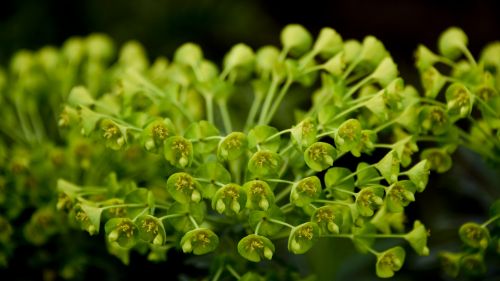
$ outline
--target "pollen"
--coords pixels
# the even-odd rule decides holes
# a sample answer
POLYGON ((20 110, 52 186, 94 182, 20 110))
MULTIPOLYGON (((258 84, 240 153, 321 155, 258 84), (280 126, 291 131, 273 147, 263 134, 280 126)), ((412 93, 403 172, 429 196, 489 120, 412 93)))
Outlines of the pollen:
POLYGON ((112 124, 102 130, 104 130, 103 138, 110 139, 118 135, 119 134, 119 130, 117 126, 113 124, 112 124))
POLYGON ((308 226, 310 225, 303 227, 298 230, 298 235, 300 238, 304 238, 308 240, 312 240, 313 236, 314 238, 313 230, 312 226, 308 226))
POLYGON ((164 126, 160 125, 155 125, 154 127, 153 125, 152 132, 154 137, 159 139, 162 140, 166 139, 168 136, 169 135, 167 130, 164 126))

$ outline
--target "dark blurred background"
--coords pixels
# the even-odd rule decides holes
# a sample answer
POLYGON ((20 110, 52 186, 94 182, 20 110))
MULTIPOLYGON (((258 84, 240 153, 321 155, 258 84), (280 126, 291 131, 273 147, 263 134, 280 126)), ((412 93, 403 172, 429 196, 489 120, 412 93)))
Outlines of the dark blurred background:
MULTIPOLYGON (((471 51, 476 57, 487 42, 500 39, 500 1, 415 0, 405 1, 363 1, 359 0, 333 1, 308 0, 299 2, 275 0, 198 0, 170 1, 144 0, 140 1, 108 0, 69 1, 57 0, 2 0, 0 7, 0 64, 5 65, 16 49, 37 49, 48 44, 58 46, 70 36, 101 32, 109 34, 119 45, 133 38, 143 43, 151 58, 163 56, 171 57, 176 47, 189 40, 200 44, 209 59, 220 62, 224 53, 234 44, 244 42, 255 48, 268 44, 279 45, 279 31, 288 23, 301 23, 316 36, 321 27, 328 26, 337 30, 344 37, 361 39, 370 33, 381 39, 398 64, 403 76, 409 83, 418 84, 417 73, 413 66, 413 52, 419 42, 434 49, 438 34, 451 25, 462 27, 469 37, 471 51)), ((402 280, 443 279, 436 262, 436 252, 443 249, 459 249, 456 231, 460 224, 468 220, 484 220, 488 206, 499 194, 498 171, 491 168, 475 155, 460 149, 455 155, 454 161, 459 164, 443 176, 433 175, 427 191, 417 196, 417 202, 408 208, 409 221, 418 218, 431 228, 432 233, 429 242, 432 251, 430 257, 418 258, 410 254, 403 270, 396 278, 402 280)), ((296 265, 306 264, 304 272, 316 272, 321 280, 374 280, 374 257, 358 254, 346 241, 322 241, 307 257, 297 257, 296 265)), ((193 266, 183 266, 178 262, 182 258, 177 254, 171 254, 166 264, 152 265, 141 256, 134 256, 130 267, 123 266, 115 259, 105 254, 103 237, 89 239, 89 255, 96 258, 103 268, 97 266, 82 275, 83 279, 121 279, 144 277, 144 272, 175 276, 180 272, 193 270, 193 266)), ((11 268, 5 273, 9 280, 40 280, 44 269, 30 269, 27 258, 31 253, 28 245, 16 254, 11 268)))

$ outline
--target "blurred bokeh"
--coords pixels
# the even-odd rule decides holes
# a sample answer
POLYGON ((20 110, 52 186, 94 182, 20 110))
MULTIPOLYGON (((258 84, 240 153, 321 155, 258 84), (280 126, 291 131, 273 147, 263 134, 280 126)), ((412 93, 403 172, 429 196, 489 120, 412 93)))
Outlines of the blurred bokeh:
MULTIPOLYGON (((500 39, 500 1, 415 0, 405 1, 363 1, 359 0, 331 1, 310 0, 298 2, 277 0, 193 0, 171 1, 145 0, 138 1, 110 0, 67 1, 59 0, 2 0, 0 7, 0 64, 5 65, 13 53, 20 49, 37 49, 46 45, 59 45, 71 36, 102 32, 108 34, 120 45, 133 38, 142 43, 152 58, 159 56, 171 57, 177 46, 188 41, 199 43, 208 58, 219 62, 232 45, 243 42, 255 48, 268 44, 279 45, 279 31, 288 23, 301 23, 316 35, 322 26, 334 27, 344 38, 361 39, 370 33, 381 39, 393 56, 406 80, 418 86, 417 73, 413 68, 413 52, 419 42, 433 48, 440 32, 452 25, 461 27, 468 34, 472 53, 476 55, 487 42, 500 39)), ((433 175, 427 191, 417 197, 417 202, 408 208, 410 221, 418 218, 431 228, 430 246, 432 250, 431 257, 420 258, 410 255, 404 270, 397 276, 397 280, 442 279, 436 260, 437 250, 458 248, 456 230, 465 220, 484 219, 488 205, 499 196, 498 168, 491 168, 470 151, 460 150, 455 155, 455 167, 443 176, 433 175)), ((323 241, 307 256, 293 260, 305 273, 314 272, 322 280, 374 280, 374 258, 357 253, 346 241, 323 241)), ((156 273, 164 275, 174 271, 193 270, 191 266, 180 266, 174 253, 166 264, 152 265, 143 257, 133 257, 132 266, 126 267, 105 252, 103 238, 89 238, 89 255, 95 257, 101 265, 82 275, 83 279, 93 278, 122 280, 128 278, 132 279, 156 273)), ((40 279, 44 271, 29 264, 30 247, 26 246, 17 253, 11 267, 3 276, 13 276, 5 280, 25 280, 40 279)))

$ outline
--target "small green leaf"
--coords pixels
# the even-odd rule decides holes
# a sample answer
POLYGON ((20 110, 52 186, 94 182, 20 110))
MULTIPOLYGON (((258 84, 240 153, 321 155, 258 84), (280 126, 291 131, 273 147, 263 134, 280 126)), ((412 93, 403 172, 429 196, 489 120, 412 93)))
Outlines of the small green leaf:
POLYGON ((445 84, 446 83, 446 79, 438 70, 431 66, 423 72, 422 71, 420 76, 422 85, 425 91, 425 95, 426 97, 435 98, 439 93, 445 84))
POLYGON ((204 201, 198 203, 182 204, 177 202, 173 204, 168 210, 168 215, 178 214, 183 216, 169 218, 168 221, 176 230, 182 232, 186 232, 194 228, 193 224, 188 216, 191 215, 199 225, 202 223, 206 214, 206 205, 204 201))
POLYGON ((229 171, 227 171, 225 167, 221 164, 217 162, 207 162, 197 167, 195 173, 195 177, 207 180, 209 182, 201 182, 202 189, 201 189, 203 197, 211 199, 219 187, 216 183, 217 182, 225 184, 231 182, 231 175, 229 171))
POLYGON ((429 255, 429 250, 427 246, 427 241, 428 233, 425 227, 420 221, 416 220, 414 223, 413 230, 406 234, 404 237, 409 243, 416 253, 421 256, 425 256, 429 255))
POLYGON ((332 166, 337 156, 337 152, 333 146, 327 143, 323 142, 316 142, 309 146, 304 152, 304 159, 306 163, 312 170, 317 171, 321 171, 326 169, 332 166))
POLYGON ((321 182, 319 178, 315 176, 304 178, 294 184, 290 193, 290 202, 300 207, 304 207, 308 205, 320 197, 322 191, 321 182))
POLYGON ((277 224, 269 221, 269 219, 273 219, 283 221, 285 218, 283 211, 279 207, 275 206, 271 206, 267 211, 252 211, 249 213, 249 217, 248 221, 250 225, 255 230, 260 222, 260 226, 258 234, 266 236, 271 236, 275 235, 280 232, 283 227, 281 224, 277 224))
POLYGON ((219 139, 213 139, 205 140, 205 138, 216 136, 220 136, 219 130, 212 124, 207 121, 203 120, 198 122, 191 124, 186 130, 184 137, 190 140, 196 140, 192 145, 194 149, 197 153, 206 154, 215 151, 219 143, 219 139))
POLYGON ((354 191, 355 184, 354 183, 354 177, 349 176, 353 173, 349 169, 345 168, 338 167, 334 167, 327 170, 327 171, 324 177, 325 184, 328 191, 332 193, 334 197, 343 200, 347 199, 351 197, 351 195, 347 193, 340 191, 335 190, 340 189, 352 192, 354 191))
POLYGON ((254 234, 250 234, 239 241, 237 248, 240 255, 246 259, 253 262, 260 262, 263 258, 271 260, 275 250, 274 244, 266 237, 254 234))
POLYGON ((355 185, 358 186, 364 186, 368 184, 378 184, 380 180, 373 180, 375 179, 380 177, 380 176, 376 168, 367 163, 363 162, 360 162, 357 167, 356 171, 356 180, 355 185))
POLYGON ((290 233, 288 240, 288 250, 295 254, 303 254, 307 252, 312 247, 319 237, 319 228, 317 224, 313 222, 307 222, 293 228, 290 233))
POLYGON ((214 251, 218 247, 219 243, 219 239, 217 235, 211 230, 206 228, 197 228, 186 233, 181 239, 180 244, 184 253, 192 253, 196 255, 203 255, 214 251))
POLYGON ((278 152, 280 145, 280 136, 271 137, 279 132, 277 129, 273 127, 265 125, 258 125, 248 132, 248 143, 250 150, 258 146, 262 150, 267 150, 273 152, 278 152))
POLYGON ((419 192, 423 192, 428 182, 430 170, 430 165, 429 165, 427 160, 425 159, 423 160, 422 160, 418 163, 414 165, 411 169, 405 172, 413 183, 414 183, 417 188, 418 193, 419 192))

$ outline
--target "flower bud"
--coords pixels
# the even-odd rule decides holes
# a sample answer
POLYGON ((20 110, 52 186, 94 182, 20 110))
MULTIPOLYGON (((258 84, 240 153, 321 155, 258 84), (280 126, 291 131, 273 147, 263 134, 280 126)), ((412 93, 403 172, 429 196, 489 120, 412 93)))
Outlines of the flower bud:
POLYGON ((374 71, 371 75, 372 78, 379 82, 382 86, 386 86, 392 81, 397 78, 398 74, 398 70, 396 65, 391 57, 387 56, 382 60, 374 71))
POLYGON ((339 53, 332 57, 327 61, 323 64, 323 67, 327 72, 335 77, 341 77, 344 71, 346 65, 345 54, 344 52, 339 52, 339 53))
POLYGON ((342 38, 334 29, 327 27, 322 28, 315 43, 313 47, 314 52, 318 53, 322 58, 326 59, 332 57, 343 49, 343 42, 342 38))
POLYGON ((269 77, 275 67, 275 66, 278 61, 279 55, 279 51, 276 47, 272 46, 266 46, 261 48, 257 51, 256 58, 256 71, 264 78, 269 79, 269 77))
POLYGON ((114 45, 112 39, 108 36, 104 34, 95 33, 88 36, 85 40, 86 48, 88 55, 89 59, 101 61, 106 62, 110 60, 114 56, 115 52, 114 45))
POLYGON ((468 41, 467 36, 462 29, 455 27, 450 27, 441 34, 438 40, 438 48, 440 53, 444 56, 450 59, 454 60, 458 58, 461 54, 463 49, 467 47, 468 41))
POLYGON ((197 67, 202 60, 203 58, 203 53, 199 45, 192 43, 188 42, 190 43, 185 43, 178 48, 175 52, 174 57, 174 61, 181 64, 186 65, 193 67, 197 67))
POLYGON ((290 55, 294 57, 300 57, 310 49, 312 45, 312 37, 310 33, 301 25, 297 24, 289 24, 282 30, 281 35, 281 42, 285 50, 287 50, 290 55))

